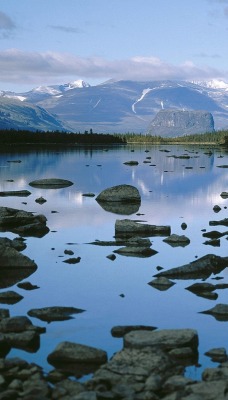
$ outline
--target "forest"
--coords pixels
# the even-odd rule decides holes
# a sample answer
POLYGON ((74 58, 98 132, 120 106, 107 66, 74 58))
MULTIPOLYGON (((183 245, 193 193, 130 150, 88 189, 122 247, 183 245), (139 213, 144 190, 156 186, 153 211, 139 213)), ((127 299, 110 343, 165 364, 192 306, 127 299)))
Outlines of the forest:
POLYGON ((11 130, 2 129, 0 132, 0 146, 9 145, 25 145, 29 144, 44 145, 50 144, 73 145, 100 145, 104 144, 106 145, 136 143, 141 144, 145 143, 156 144, 163 144, 172 143, 179 144, 183 143, 200 144, 223 144, 228 145, 228 130, 215 131, 215 132, 202 134, 188 135, 172 138, 167 138, 159 136, 146 135, 133 133, 120 134, 116 133, 114 134, 94 133, 91 129, 82 133, 71 133, 57 131, 51 132, 44 132, 38 131, 34 132, 25 130, 19 130, 9 129, 11 130))

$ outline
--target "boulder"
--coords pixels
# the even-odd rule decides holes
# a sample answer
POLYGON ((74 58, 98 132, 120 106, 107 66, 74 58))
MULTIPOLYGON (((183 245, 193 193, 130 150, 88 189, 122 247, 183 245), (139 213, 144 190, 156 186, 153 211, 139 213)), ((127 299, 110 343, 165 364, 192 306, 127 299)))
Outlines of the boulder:
POLYGON ((214 132, 214 122, 212 114, 206 111, 197 110, 191 111, 186 111, 175 109, 163 109, 158 112, 155 117, 152 121, 150 125, 147 133, 153 135, 165 137, 175 137, 193 134, 210 132, 214 132))
POLYGON ((101 207, 107 211, 119 214, 129 215, 137 212, 141 203, 141 198, 138 189, 131 185, 122 184, 124 185, 119 185, 108 188, 104 190, 96 197, 96 201, 101 205, 101 207))
POLYGON ((191 349, 196 350, 198 346, 198 336, 197 332, 193 329, 171 329, 167 330, 156 330, 151 332, 147 331, 133 331, 129 333, 124 336, 124 348, 131 348, 140 349, 144 347, 151 347, 160 348, 167 351, 177 348, 188 347, 193 348, 191 349))
POLYGON ((69 180, 54 178, 47 178, 49 179, 45 179, 35 180, 29 183, 30 186, 38 188, 50 189, 54 189, 63 188, 73 185, 73 182, 69 181, 69 180))
POLYGON ((165 277, 159 277, 147 283, 151 286, 161 291, 164 291, 168 289, 174 285, 176 283, 174 282, 165 277))
POLYGON ((43 215, 36 215, 34 216, 32 212, 29 212, 12 208, 4 207, 0 207, 0 231, 4 232, 9 231, 18 234, 22 236, 28 236, 41 237, 48 233, 49 230, 46 225, 47 218, 43 215))
POLYGON ((32 309, 28 312, 28 316, 37 318, 43 321, 49 322, 54 321, 62 321, 71 319, 73 317, 70 315, 84 312, 85 310, 73 307, 55 306, 53 307, 48 307, 37 309, 32 309))
POLYGON ((171 231, 171 230, 170 226, 163 226, 151 225, 143 223, 139 223, 142 221, 131 220, 127 219, 122 219, 124 220, 116 220, 115 227, 115 238, 124 237, 143 236, 141 237, 150 236, 165 236, 170 235, 171 231))
POLYGON ((92 347, 66 341, 59 344, 53 352, 49 354, 47 359, 50 364, 61 370, 75 374, 76 376, 80 376, 82 374, 94 372, 100 365, 107 362, 107 353, 103 350, 92 347))
POLYGON ((211 254, 208 254, 194 261, 179 267, 173 268, 169 270, 160 272, 154 276, 158 277, 162 276, 174 279, 188 279, 205 278, 209 277, 212 273, 215 274, 219 273, 228 266, 228 257, 222 257, 211 254))
POLYGON ((7 304, 15 304, 24 298, 22 296, 14 291, 7 291, 5 292, 0 293, 0 303, 7 304))
MULTIPOLYGON (((9 238, 0 238, 0 261, 1 259, 0 268, 0 278, 2 273, 2 271, 1 273, 3 267, 17 268, 18 267, 28 269, 23 271, 25 275, 23 279, 28 276, 37 269, 37 266, 34 261, 30 259, 26 256, 20 253, 17 249, 18 248, 19 248, 23 249, 24 247, 23 242, 7 239, 9 238)), ((3 276, 3 280, 8 277, 3 276)), ((8 274, 9 269, 6 273, 8 274)), ((1 288, 1 284, 0 282, 0 286, 1 288)))

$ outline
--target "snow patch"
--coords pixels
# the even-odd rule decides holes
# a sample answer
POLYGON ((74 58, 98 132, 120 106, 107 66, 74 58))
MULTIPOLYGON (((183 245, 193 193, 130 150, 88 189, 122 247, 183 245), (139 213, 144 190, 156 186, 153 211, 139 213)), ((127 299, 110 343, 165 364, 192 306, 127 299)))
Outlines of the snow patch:
POLYGON ((34 92, 48 94, 53 95, 57 95, 61 93, 61 91, 53 88, 54 87, 48 86, 40 86, 31 90, 33 91, 31 92, 34 92))
POLYGON ((146 88, 148 89, 144 89, 142 92, 142 94, 140 98, 135 101, 137 102, 133 103, 132 107, 132 111, 136 114, 135 107, 135 105, 139 102, 143 100, 143 99, 146 95, 148 93, 152 90, 154 89, 146 88))
POLYGON ((90 87, 90 85, 86 82, 82 80, 76 80, 67 84, 66 85, 65 90, 68 90, 77 88, 81 88, 90 87))
POLYGON ((191 83, 197 84, 197 85, 209 88, 216 89, 225 89, 223 90, 228 91, 228 83, 225 82, 221 80, 214 79, 210 81, 194 81, 191 83))

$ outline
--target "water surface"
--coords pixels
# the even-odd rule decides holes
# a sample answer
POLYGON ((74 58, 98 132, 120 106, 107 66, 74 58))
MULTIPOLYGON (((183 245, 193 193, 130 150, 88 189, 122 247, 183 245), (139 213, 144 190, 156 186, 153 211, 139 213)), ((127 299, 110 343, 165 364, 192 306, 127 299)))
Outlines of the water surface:
MULTIPOLYGON (((48 332, 41 336, 41 347, 35 354, 12 349, 8 356, 18 356, 43 366, 46 372, 52 368, 46 361, 47 356, 59 342, 67 340, 104 349, 110 356, 122 347, 122 339, 112 338, 110 331, 114 325, 142 324, 155 326, 159 328, 196 328, 199 335, 199 363, 204 367, 210 365, 210 360, 204 356, 204 352, 214 347, 226 347, 228 330, 226 322, 217 321, 212 317, 198 312, 211 308, 218 303, 227 303, 227 289, 218 291, 218 299, 214 301, 197 296, 185 289, 195 281, 178 280, 168 291, 160 291, 147 284, 157 272, 157 265, 167 269, 190 262, 209 253, 227 257, 227 236, 221 238, 220 248, 203 244, 206 239, 202 237, 202 229, 226 231, 225 226, 211 227, 208 221, 226 218, 228 201, 220 197, 221 191, 228 191, 228 170, 217 165, 228 165, 228 153, 220 147, 170 145, 162 146, 133 146, 86 148, 8 151, 0 153, 0 191, 28 189, 32 194, 27 198, 15 197, 0 197, 0 206, 11 207, 46 215, 50 232, 42 238, 26 238, 27 247, 23 253, 34 259, 39 268, 27 280, 41 288, 31 291, 26 291, 14 286, 7 290, 14 290, 24 296, 23 300, 9 307, 11 316, 24 315, 32 308, 51 306, 72 306, 86 310, 69 321, 46 323, 31 317, 35 325, 46 326, 48 332), (129 257, 118 255, 114 262, 107 258, 117 247, 102 247, 89 244, 95 240, 113 240, 115 221, 124 218, 143 220, 150 224, 171 225, 171 232, 180 235, 184 234, 191 240, 187 247, 172 247, 163 241, 164 237, 151 237, 152 247, 158 253, 148 258, 129 257), (85 192, 97 195, 104 189, 119 184, 132 184, 139 189, 142 201, 137 215, 120 215, 105 211, 96 201, 94 197, 84 197, 85 192), (43 178, 61 178, 70 180, 75 184, 65 189, 41 189, 29 187, 29 182, 43 178), (62 261, 70 257, 63 254, 65 249, 74 251, 74 257, 81 257, 80 263, 71 266, 62 261), (138 161, 138 166, 128 166, 123 163, 132 160, 138 161), (34 201, 41 196, 48 201, 41 205, 34 201), (218 214, 213 211, 215 204, 222 208, 218 214), (184 221, 188 226, 183 232, 181 225, 184 221), (190 158, 177 158, 185 154, 190 158)), ((201 368, 189 368, 188 375, 194 378, 200 375, 201 368)), ((218 275, 223 278, 220 282, 228 283, 227 269, 218 275)), ((4 232, 0 236, 14 238, 15 234, 4 232)), ((212 275, 206 282, 216 283, 212 275)))

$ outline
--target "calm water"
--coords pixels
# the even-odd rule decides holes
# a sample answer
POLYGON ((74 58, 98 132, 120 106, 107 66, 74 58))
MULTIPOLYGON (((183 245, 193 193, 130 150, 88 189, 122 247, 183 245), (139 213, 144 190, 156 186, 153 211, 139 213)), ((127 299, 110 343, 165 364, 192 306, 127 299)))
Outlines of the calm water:
MULTIPOLYGON (((105 149, 83 149, 9 152, 0 154, 0 191, 29 189, 32 193, 28 198, 14 197, 0 197, 0 205, 22 209, 46 215, 50 232, 42 238, 26 238, 27 248, 23 253, 34 259, 38 266, 37 271, 27 279, 41 288, 31 291, 20 290, 16 285, 7 290, 14 290, 24 296, 23 300, 13 306, 5 306, 10 309, 11 316, 24 315, 32 308, 51 306, 73 306, 87 310, 68 321, 47 323, 34 318, 33 324, 47 327, 47 333, 41 336, 41 347, 35 354, 12 349, 8 357, 16 355, 43 366, 46 372, 52 368, 45 359, 60 341, 68 340, 105 349, 110 356, 116 351, 122 348, 122 339, 112 338, 110 331, 114 325, 142 324, 156 326, 160 328, 195 328, 199 334, 199 363, 204 367, 212 364, 203 353, 213 347, 227 347, 228 323, 217 321, 211 316, 198 313, 220 303, 227 303, 227 289, 218 291, 219 298, 215 301, 198 297, 184 288, 195 282, 180 280, 167 291, 159 291, 147 284, 157 272, 156 266, 161 266, 167 269, 184 264, 209 253, 227 257, 227 238, 222 236, 220 247, 205 246, 201 229, 225 231, 225 227, 209 227, 209 221, 227 218, 228 200, 221 199, 220 192, 228 190, 228 180, 227 169, 217 167, 228 163, 228 154, 221 147, 169 146, 130 146, 105 149), (185 234, 191 241, 188 246, 174 248, 164 242, 162 237, 151 238, 152 246, 158 253, 150 258, 129 257, 117 255, 115 262, 106 258, 117 247, 103 247, 90 244, 94 240, 113 240, 115 220, 122 218, 141 219, 151 224, 170 225, 172 233, 185 234), (122 183, 135 185, 139 190, 142 200, 138 216, 134 214, 130 216, 113 214, 100 207, 95 198, 83 197, 83 193, 93 192, 96 196, 105 188, 122 183), (31 180, 54 177, 72 180, 75 185, 62 189, 36 189, 29 186, 31 180), (62 261, 69 257, 63 254, 66 249, 74 250, 74 257, 81 256, 81 262, 75 265, 68 265, 62 261), (122 164, 130 160, 137 160, 140 165, 132 167, 122 164), (44 205, 37 204, 34 200, 42 195, 47 201, 44 205), (217 215, 213 210, 214 205, 219 205, 222 209, 217 215), (189 159, 173 158, 184 154, 190 155, 189 159), (181 227, 182 221, 188 225, 184 232, 181 227), (7 162, 21 159, 21 163, 7 162)), ((201 368, 190 367, 187 374, 194 378, 200 375, 201 368)), ((218 275, 225 278, 220 282, 228 283, 227 269, 218 275)), ((16 235, 7 232, 0 234, 13 239, 16 235)), ((216 283, 211 276, 206 282, 216 283)))

